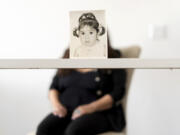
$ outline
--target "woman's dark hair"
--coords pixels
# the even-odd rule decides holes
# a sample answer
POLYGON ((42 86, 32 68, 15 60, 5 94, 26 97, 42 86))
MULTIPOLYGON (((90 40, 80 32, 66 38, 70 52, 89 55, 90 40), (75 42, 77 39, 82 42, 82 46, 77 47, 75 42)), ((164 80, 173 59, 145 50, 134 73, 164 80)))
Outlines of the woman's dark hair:
POLYGON ((89 26, 95 29, 99 36, 100 34, 100 36, 103 35, 105 33, 105 29, 104 27, 100 25, 95 16, 93 13, 84 13, 80 16, 79 20, 79 24, 77 29, 76 27, 73 31, 73 35, 77 37, 79 37, 79 33, 80 29, 84 27, 85 26, 89 26))
MULTIPOLYGON (((121 56, 121 52, 118 50, 116 50, 111 47, 109 39, 108 40, 108 58, 120 58, 121 56)), ((57 74, 62 75, 62 76, 67 75, 73 71, 75 69, 58 69, 57 74)), ((70 51, 69 48, 67 48, 64 53, 62 58, 67 59, 68 59, 70 55, 70 51)))

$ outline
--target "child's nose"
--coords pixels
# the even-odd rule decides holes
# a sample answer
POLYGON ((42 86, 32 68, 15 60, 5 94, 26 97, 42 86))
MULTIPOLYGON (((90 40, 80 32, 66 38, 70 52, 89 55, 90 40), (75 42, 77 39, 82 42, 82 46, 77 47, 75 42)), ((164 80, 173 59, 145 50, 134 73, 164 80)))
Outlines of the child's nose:
POLYGON ((89 40, 89 35, 86 35, 85 38, 85 40, 89 40))

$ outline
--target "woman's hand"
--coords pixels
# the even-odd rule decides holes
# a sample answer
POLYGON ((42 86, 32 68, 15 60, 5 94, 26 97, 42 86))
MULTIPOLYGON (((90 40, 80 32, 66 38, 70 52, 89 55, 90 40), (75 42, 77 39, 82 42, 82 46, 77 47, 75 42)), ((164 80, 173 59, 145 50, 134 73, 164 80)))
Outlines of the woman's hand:
POLYGON ((77 107, 74 111, 71 118, 74 120, 75 119, 83 115, 88 114, 95 112, 95 107, 93 105, 89 104, 85 105, 82 105, 77 107))
POLYGON ((57 104, 53 106, 53 113, 56 117, 57 116, 61 118, 66 116, 67 114, 67 109, 61 104, 57 104))

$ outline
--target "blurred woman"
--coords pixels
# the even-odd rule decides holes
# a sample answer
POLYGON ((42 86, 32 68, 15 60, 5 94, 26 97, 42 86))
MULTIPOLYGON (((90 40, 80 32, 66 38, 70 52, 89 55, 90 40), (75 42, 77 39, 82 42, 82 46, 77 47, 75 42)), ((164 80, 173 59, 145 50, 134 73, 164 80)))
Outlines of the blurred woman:
MULTIPOLYGON (((117 105, 117 101, 122 100, 125 91, 126 79, 126 71, 123 69, 58 69, 58 70, 52 81, 49 92, 49 98, 51 103, 53 107, 52 113, 45 117, 45 118, 39 125, 37 129, 37 135, 94 135, 108 131, 121 131, 125 126, 125 121, 123 111, 121 104, 117 105)), ((121 52, 117 50, 112 49, 108 42, 108 58, 117 58, 121 57, 121 52)), ((69 49, 67 49, 64 54, 63 58, 69 58, 69 49)))

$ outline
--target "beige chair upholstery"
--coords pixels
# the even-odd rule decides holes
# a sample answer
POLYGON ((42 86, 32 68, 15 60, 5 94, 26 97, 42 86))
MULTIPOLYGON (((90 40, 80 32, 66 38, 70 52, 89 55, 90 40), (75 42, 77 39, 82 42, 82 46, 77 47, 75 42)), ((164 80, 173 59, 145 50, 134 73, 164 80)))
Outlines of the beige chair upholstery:
POLYGON ((28 133, 27 135, 35 135, 36 134, 34 130, 33 132, 28 133))
MULTIPOLYGON (((140 53, 140 47, 138 46, 128 46, 130 47, 122 48, 120 50, 122 53, 122 57, 125 58, 138 58, 140 53)), ((126 115, 126 107, 128 95, 129 89, 130 84, 133 72, 133 69, 126 69, 127 71, 127 77, 126 92, 125 97, 124 97, 122 102, 125 113, 125 117, 126 115)), ((99 135, 126 135, 126 129, 125 129, 121 132, 107 132, 99 135)), ((30 132, 32 133, 26 134, 29 135, 35 135, 35 132, 30 132)))
MULTIPOLYGON (((139 46, 128 46, 130 47, 122 48, 120 50, 122 53, 122 57, 125 58, 138 58, 140 54, 140 50, 141 50, 139 46)), ((130 84, 132 78, 133 72, 135 70, 131 69, 126 69, 127 73, 127 79, 126 90, 125 97, 124 97, 122 102, 124 111, 125 111, 125 117, 127 117, 126 114, 126 110, 127 112, 126 108, 128 96, 130 84)), ((107 132, 99 135, 126 135, 126 129, 125 129, 121 132, 107 132)))

